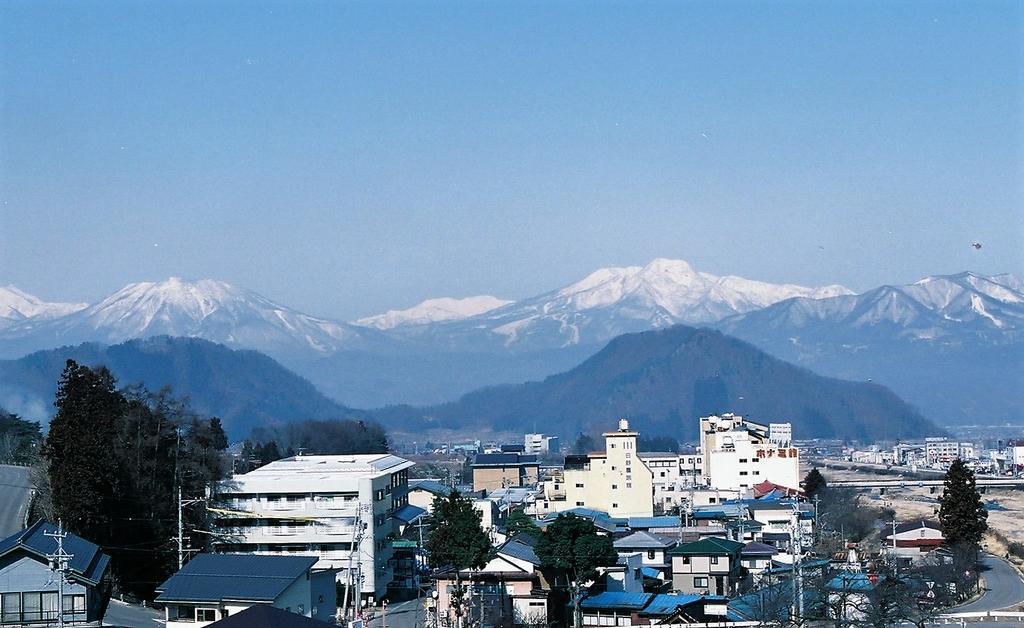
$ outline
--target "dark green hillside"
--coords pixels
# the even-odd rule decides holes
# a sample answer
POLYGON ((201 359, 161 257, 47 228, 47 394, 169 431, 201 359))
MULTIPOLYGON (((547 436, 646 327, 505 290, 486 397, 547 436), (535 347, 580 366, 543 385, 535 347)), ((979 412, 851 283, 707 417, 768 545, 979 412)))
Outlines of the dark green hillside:
POLYGON ((942 431, 886 388, 875 384, 826 378, 770 356, 747 343, 711 330, 679 326, 668 329, 620 336, 576 368, 538 382, 487 388, 466 395, 456 402, 425 408, 384 408, 374 414, 387 425, 407 431, 416 427, 470 428, 482 426, 515 432, 546 424, 545 430, 567 435, 582 431, 597 431, 608 428, 618 416, 630 417, 640 430, 695 439, 697 416, 729 411, 762 421, 792 421, 796 438, 828 437, 871 440, 932 435, 942 431))
POLYGON ((90 344, 33 353, 17 360, 0 361, 0 399, 13 399, 46 412, 51 412, 57 380, 68 358, 92 366, 103 364, 110 368, 121 386, 140 382, 153 391, 169 385, 177 396, 189 396, 193 410, 202 415, 221 417, 231 438, 238 439, 248 436, 252 428, 303 419, 366 417, 363 413, 346 408, 325 397, 311 384, 262 353, 248 350, 234 350, 205 340, 162 336, 143 340, 134 340, 108 347, 90 344))

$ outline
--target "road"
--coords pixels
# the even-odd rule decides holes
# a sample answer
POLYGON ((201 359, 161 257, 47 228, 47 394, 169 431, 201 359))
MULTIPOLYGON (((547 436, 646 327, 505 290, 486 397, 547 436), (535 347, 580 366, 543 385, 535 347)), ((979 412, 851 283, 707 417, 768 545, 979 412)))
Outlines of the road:
POLYGON ((1004 560, 987 554, 983 558, 983 564, 990 569, 982 574, 986 584, 985 591, 981 598, 965 605, 951 609, 951 612, 979 612, 1010 609, 1024 602, 1024 581, 1016 570, 1004 560))
MULTIPOLYGON (((423 628, 424 624, 424 614, 421 601, 414 599, 387 607, 386 628, 423 628)), ((368 628, 385 628, 384 620, 378 607, 374 618, 367 623, 368 628)))
POLYGON ((112 626, 128 628, 156 628, 165 626, 164 614, 156 610, 132 605, 112 599, 109 604, 101 626, 112 626))
POLYGON ((29 505, 31 490, 29 478, 29 468, 18 466, 0 465, 0 538, 5 538, 22 529, 27 509, 29 505))

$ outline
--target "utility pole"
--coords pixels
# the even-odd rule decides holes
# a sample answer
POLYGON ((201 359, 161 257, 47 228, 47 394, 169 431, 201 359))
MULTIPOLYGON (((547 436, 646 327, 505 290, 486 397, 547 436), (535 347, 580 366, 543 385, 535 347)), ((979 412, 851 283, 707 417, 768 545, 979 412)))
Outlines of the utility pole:
POLYGON ((793 560, 792 570, 793 576, 793 596, 792 613, 794 621, 798 621, 798 618, 802 618, 804 614, 802 571, 802 553, 799 504, 798 500, 794 500, 793 505, 793 513, 794 519, 791 525, 791 529, 793 560))
POLYGON ((200 551, 197 549, 185 548, 183 513, 184 507, 205 501, 203 498, 183 500, 180 485, 177 488, 177 535, 174 540, 177 542, 178 566, 179 571, 183 567, 185 554, 189 552, 195 552, 200 551))
POLYGON ((360 614, 361 586, 361 546, 364 530, 362 516, 365 506, 360 503, 357 507, 357 514, 355 520, 355 533, 350 550, 348 567, 346 571, 346 588, 343 603, 343 619, 347 620, 349 616, 349 601, 351 597, 355 610, 354 615, 360 614), (356 563, 356 576, 353 580, 353 559, 356 563), (350 592, 354 585, 356 588, 354 596, 350 596, 350 592))
POLYGON ((53 533, 44 531, 44 535, 55 539, 57 544, 57 551, 53 554, 48 554, 47 557, 51 571, 56 571, 58 578, 58 603, 57 608, 58 618, 58 627, 62 628, 65 626, 64 619, 63 599, 65 582, 67 577, 69 563, 74 555, 66 553, 63 546, 63 540, 67 537, 67 533, 63 531, 62 520, 59 520, 57 532, 53 533))

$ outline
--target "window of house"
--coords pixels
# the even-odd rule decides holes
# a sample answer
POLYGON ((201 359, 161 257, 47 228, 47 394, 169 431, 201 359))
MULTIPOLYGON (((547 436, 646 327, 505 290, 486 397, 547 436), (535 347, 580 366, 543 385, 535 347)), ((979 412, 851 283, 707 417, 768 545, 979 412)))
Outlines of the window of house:
POLYGON ((24 621, 40 621, 42 618, 42 594, 38 592, 27 592, 22 594, 22 612, 24 621))
POLYGON ((632 488, 632 484, 631 482, 627 482, 626 484, 626 488, 632 488))
POLYGON ((56 620, 58 616, 58 592, 45 592, 41 594, 42 600, 42 614, 44 620, 56 620))
POLYGON ((630 466, 626 466, 625 472, 628 474, 631 473, 631 468, 630 466))
POLYGON ((746 471, 740 471, 739 474, 740 476, 744 476, 748 475, 748 472, 746 471))
POLYGON ((612 484, 611 487, 612 490, 617 490, 617 488, 618 488, 616 484, 612 484))
POLYGON ((177 620, 195 621, 195 607, 187 605, 180 605, 180 604, 175 607, 176 613, 174 617, 177 620))
POLYGON ((582 501, 577 501, 575 505, 581 507, 585 505, 586 504, 582 501))
POLYGON ((739 461, 739 463, 747 463, 748 461, 748 459, 744 458, 740 458, 739 461))
POLYGON ((652 560, 656 558, 656 554, 655 550, 648 550, 647 553, 647 559, 652 560))
POLYGON ((65 594, 63 598, 63 607, 66 614, 84 614, 86 611, 84 594, 65 594))
POLYGON ((21 599, 19 593, 3 593, 0 597, 0 621, 7 622, 15 622, 20 621, 21 615, 21 599))
POLYGON ((755 476, 759 475, 760 472, 757 470, 756 470, 752 472, 752 475, 756 475, 755 476))
POLYGON ((575 487, 578 488, 584 488, 584 484, 582 483, 576 483, 575 487))
POLYGON ((708 588, 708 577, 694 577, 694 588, 708 588))
POLYGON ((207 621, 212 622, 218 620, 217 614, 217 610, 212 608, 197 608, 196 611, 196 621, 207 621))
POLYGON ((616 444, 612 443, 608 446, 611 448, 616 448, 616 444))
POLYGON ((625 456, 628 460, 629 459, 631 458, 631 454, 630 452, 626 452, 625 456))
POLYGON ((660 477, 666 477, 666 472, 662 471, 661 473, 660 471, 660 477))
POLYGON ((710 558, 710 564, 716 565, 719 564, 719 557, 717 556, 713 556, 711 557, 710 558))

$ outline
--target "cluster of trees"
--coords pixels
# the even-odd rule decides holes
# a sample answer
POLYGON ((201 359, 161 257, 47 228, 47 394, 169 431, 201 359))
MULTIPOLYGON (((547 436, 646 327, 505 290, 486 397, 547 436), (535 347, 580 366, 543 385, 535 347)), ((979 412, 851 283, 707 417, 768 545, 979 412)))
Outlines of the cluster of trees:
MULTIPOLYGON (((41 448, 41 471, 36 478, 40 514, 51 520, 61 519, 69 530, 101 546, 110 557, 115 580, 122 592, 151 599, 155 587, 174 571, 178 562, 176 542, 178 497, 203 497, 207 485, 225 477, 227 437, 218 419, 196 417, 186 402, 173 396, 168 388, 154 393, 139 386, 118 390, 115 378, 105 367, 92 368, 68 360, 60 378, 55 402, 56 412, 41 448)), ((201 507, 186 509, 186 524, 198 528, 204 517, 201 507)), ((199 536, 184 540, 194 548, 202 548, 206 540, 199 536)))
POLYGON ((279 459, 300 453, 307 454, 339 455, 362 453, 386 453, 388 449, 387 434, 379 424, 357 419, 327 419, 323 420, 305 420, 255 428, 250 438, 243 442, 242 450, 235 466, 237 472, 246 472, 279 459))
POLYGON ((17 415, 0 408, 0 464, 30 464, 34 461, 38 446, 42 439, 40 426, 37 422, 27 421, 17 415))

